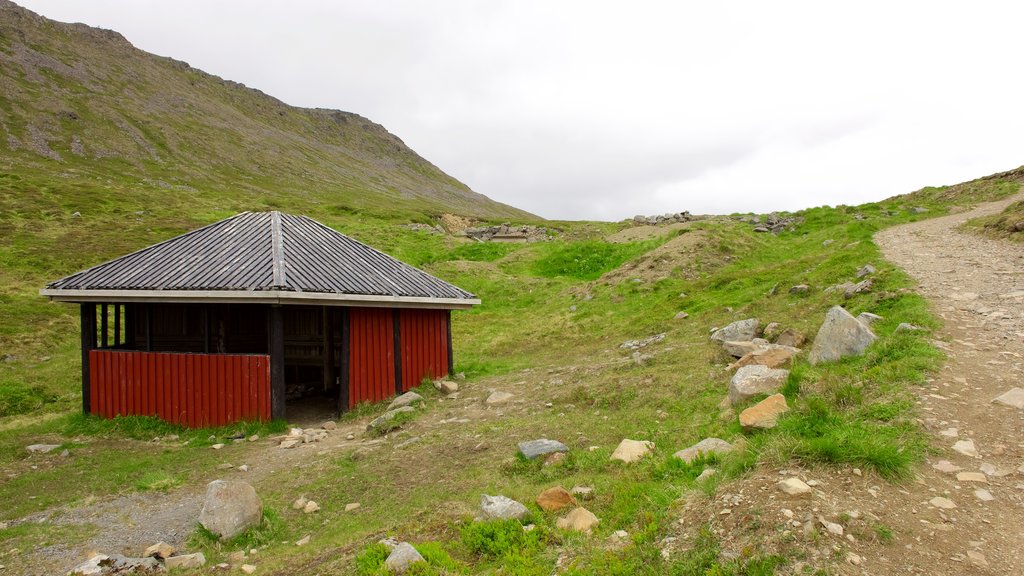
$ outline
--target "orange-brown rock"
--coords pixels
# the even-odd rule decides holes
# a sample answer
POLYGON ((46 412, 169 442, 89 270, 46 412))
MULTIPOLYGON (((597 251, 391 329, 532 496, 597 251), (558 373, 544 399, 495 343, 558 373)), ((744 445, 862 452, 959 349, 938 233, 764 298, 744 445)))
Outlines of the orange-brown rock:
POLYGON ((782 367, 788 363, 798 350, 793 348, 783 347, 772 347, 774 348, 759 349, 746 354, 728 367, 731 369, 737 369, 743 366, 752 365, 762 365, 772 369, 782 367))
POLYGON ((760 430, 773 428, 777 423, 779 416, 789 410, 785 397, 781 394, 775 394, 765 399, 751 407, 745 410, 740 414, 739 419, 742 429, 746 431, 760 430))
POLYGON ((536 501, 539 507, 546 511, 550 512, 559 510, 567 506, 576 506, 577 502, 574 496, 568 491, 559 485, 545 490, 539 495, 536 501))

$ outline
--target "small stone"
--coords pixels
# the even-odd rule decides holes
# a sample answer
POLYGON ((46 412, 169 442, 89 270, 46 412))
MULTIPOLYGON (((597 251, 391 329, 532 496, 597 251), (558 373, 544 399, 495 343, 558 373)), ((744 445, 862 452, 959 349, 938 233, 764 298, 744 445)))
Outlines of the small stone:
POLYGON ((444 394, 452 394, 458 391, 459 387, 457 383, 449 380, 435 380, 434 383, 435 388, 440 391, 444 394))
POLYGON ((494 406, 506 404, 515 396, 510 393, 502 391, 494 391, 485 399, 485 404, 489 406, 494 406))
POLYGON ((292 508, 295 510, 300 510, 304 508, 309 501, 306 497, 303 496, 295 500, 292 504, 292 508))
POLYGON ((862 563, 862 558, 858 555, 852 552, 848 552, 846 556, 846 561, 850 564, 858 566, 862 563))
POLYGON ((295 542, 296 547, 297 546, 303 546, 309 543, 311 539, 311 535, 307 535, 295 542))
POLYGON ((759 394, 773 393, 783 386, 789 376, 789 371, 782 369, 773 369, 763 365, 753 364, 741 366, 731 379, 728 390, 729 400, 734 405, 744 402, 759 394))
POLYGON ((675 321, 676 320, 682 320, 688 318, 689 314, 687 312, 681 311, 674 316, 675 321))
POLYGON ((941 460, 931 466, 941 472, 949 474, 957 472, 963 469, 962 468, 953 464, 947 460, 941 460))
POLYGON ((1024 409, 1024 389, 1017 387, 1015 387, 994 399, 993 402, 999 404, 1020 409, 1024 409))
POLYGON ((326 421, 320 426, 325 430, 330 431, 334 431, 337 427, 337 423, 334 421, 332 421, 328 420, 330 421, 326 421))
POLYGON ((257 570, 257 566, 250 564, 244 564, 240 566, 240 570, 246 574, 254 574, 257 570))
POLYGON ((554 440, 541 439, 518 443, 519 452, 527 459, 532 459, 549 454, 557 452, 568 452, 568 447, 564 444, 554 440))
POLYGON ((258 434, 254 434, 250 436, 246 439, 250 442, 255 442, 259 440, 261 438, 258 434))
POLYGON ((655 446, 653 442, 649 441, 639 441, 627 439, 623 439, 610 457, 611 460, 618 460, 627 463, 632 463, 639 460, 651 452, 655 446))
POLYGON ((385 561, 385 565, 388 569, 396 574, 404 574, 413 564, 426 562, 423 556, 410 544, 406 542, 402 542, 395 547, 385 561))
POLYGON ((587 486, 574 486, 569 492, 578 500, 588 501, 593 499, 594 495, 594 488, 587 486))
POLYGON ((403 406, 387 411, 380 416, 374 419, 367 425, 366 430, 372 432, 383 433, 396 427, 394 420, 401 414, 415 413, 415 408, 408 406, 403 406))
POLYGON ((241 472, 248 472, 250 468, 249 467, 249 466, 244 464, 239 466, 238 466, 237 470, 241 472))
POLYGON ((728 341, 752 341, 757 335, 757 330, 760 324, 757 319, 752 318, 734 322, 722 328, 716 330, 711 334, 711 339, 720 343, 728 341))
POLYGON ((978 489, 974 491, 974 495, 980 500, 985 502, 994 500, 994 496, 986 489, 978 489))
POLYGON ((394 398, 385 411, 390 411, 395 409, 413 405, 423 401, 423 397, 414 391, 409 391, 394 398))
POLYGON ((34 444, 26 447, 26 450, 31 453, 48 453, 59 447, 59 445, 53 444, 34 444))
POLYGON ((171 557, 176 550, 172 545, 162 541, 148 547, 144 552, 143 557, 154 557, 164 559, 171 557))
POLYGON ((978 567, 984 568, 989 566, 986 557, 982 553, 972 550, 966 552, 967 559, 974 565, 978 567))
POLYGON ((288 438, 290 439, 286 439, 280 443, 279 447, 283 449, 290 449, 294 448, 302 443, 301 439, 288 438))
POLYGON ((321 509, 317 502, 310 500, 305 505, 303 508, 303 512, 306 514, 309 514, 317 512, 321 509))
POLYGON ((952 447, 953 450, 961 454, 972 458, 976 458, 980 456, 972 439, 965 440, 956 442, 952 447))
POLYGON ((812 493, 812 488, 800 479, 795 477, 791 477, 778 483, 779 488, 786 494, 796 496, 812 493))
POLYGON ((482 495, 480 505, 481 512, 480 519, 485 520, 498 519, 505 520, 509 519, 524 520, 529 516, 529 511, 522 503, 503 496, 496 496, 482 495))
POLYGON ((587 533, 589 534, 599 523, 599 519, 587 509, 582 507, 578 507, 573 510, 563 518, 559 518, 556 522, 556 527, 565 530, 570 530, 587 533))
POLYGON ((955 503, 949 499, 944 497, 933 497, 929 502, 932 506, 937 508, 944 509, 954 509, 957 507, 955 503))
POLYGON ((837 523, 831 522, 824 519, 819 519, 820 524, 825 528, 827 532, 833 535, 839 536, 843 536, 844 532, 843 526, 837 523))
POLYGON ((354 503, 349 503, 345 505, 344 511, 347 512, 351 512, 356 510, 360 508, 361 504, 357 502, 352 502, 354 503))
POLYGON ((805 284, 799 284, 792 286, 789 290, 789 294, 807 294, 810 290, 810 286, 805 284))
POLYGON ((219 464, 216 468, 219 470, 225 470, 230 469, 234 467, 232 464, 228 463, 221 463, 223 464, 219 464))
POLYGON ((779 416, 789 410, 785 397, 781 394, 776 394, 765 399, 740 413, 739 419, 740 425, 745 432, 774 428, 778 421, 779 416))
POLYGON ((856 278, 862 278, 876 272, 876 269, 872 265, 868 264, 860 268, 856 273, 856 278))
POLYGON ((545 511, 550 512, 556 511, 570 505, 574 506, 578 504, 575 498, 571 493, 560 486, 556 486, 545 490, 539 495, 536 501, 537 505, 545 511))
POLYGON ((711 454, 726 454, 734 449, 733 445, 719 438, 706 438, 694 445, 675 453, 674 457, 678 458, 689 464, 701 456, 705 456, 711 454))
POLYGON ((959 472, 956 476, 957 480, 961 482, 973 482, 986 483, 988 482, 987 478, 984 473, 976 472, 959 472))
POLYGON ((717 470, 713 468, 709 468, 702 471, 700 475, 698 475, 695 479, 696 482, 702 482, 710 478, 716 474, 717 470))
POLYGON ((164 565, 168 570, 177 569, 193 569, 201 567, 207 562, 202 552, 198 553, 174 556, 164 559, 164 565))
POLYGON ((543 458, 543 466, 550 466, 560 464, 565 461, 566 457, 566 453, 558 452, 549 454, 543 458))
POLYGON ((956 438, 960 435, 957 428, 950 428, 939 431, 939 434, 946 437, 956 438))

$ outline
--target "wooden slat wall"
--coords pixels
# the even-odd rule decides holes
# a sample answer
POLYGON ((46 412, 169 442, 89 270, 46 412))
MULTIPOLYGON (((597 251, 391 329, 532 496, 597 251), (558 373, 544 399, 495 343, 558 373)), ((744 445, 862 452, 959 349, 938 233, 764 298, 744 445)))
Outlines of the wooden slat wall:
POLYGON ((190 427, 220 426, 241 420, 270 420, 270 361, 267 355, 235 355, 168 353, 104 350, 91 350, 89 358, 90 378, 90 405, 92 413, 110 418, 120 415, 136 415, 157 416, 167 421, 190 427))
POLYGON ((364 401, 377 402, 395 394, 394 336, 393 310, 385 308, 351 308, 349 312, 350 326, 349 355, 349 409, 364 401))
POLYGON ((447 328, 447 313, 443 310, 431 310, 401 309, 400 314, 400 327, 402 374, 402 388, 403 392, 419 385, 424 377, 434 379, 446 376, 448 371, 447 328))

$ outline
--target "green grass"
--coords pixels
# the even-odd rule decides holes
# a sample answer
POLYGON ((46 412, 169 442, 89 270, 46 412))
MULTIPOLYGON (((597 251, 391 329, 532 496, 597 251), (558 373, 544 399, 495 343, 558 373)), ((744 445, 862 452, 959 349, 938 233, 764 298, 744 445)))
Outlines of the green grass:
POLYGON ((577 242, 568 244, 554 243, 548 244, 542 255, 534 261, 532 272, 541 277, 564 277, 579 280, 595 280, 603 274, 616 268, 627 261, 649 251, 664 242, 664 239, 640 242, 624 243, 615 243, 593 240, 577 242))
POLYGON ((1011 204, 999 214, 970 220, 965 225, 966 229, 977 231, 989 236, 1008 239, 1017 242, 1024 242, 1024 201, 1011 204))

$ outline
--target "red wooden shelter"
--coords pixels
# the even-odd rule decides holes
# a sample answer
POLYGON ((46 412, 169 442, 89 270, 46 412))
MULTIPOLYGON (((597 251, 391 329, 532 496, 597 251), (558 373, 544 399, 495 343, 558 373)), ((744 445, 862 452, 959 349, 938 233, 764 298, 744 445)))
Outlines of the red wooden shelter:
POLYGON ((285 418, 288 402, 306 397, 330 398, 339 413, 364 401, 377 401, 410 389, 426 378, 444 377, 452 370, 451 310, 470 308, 480 303, 473 295, 306 217, 272 213, 243 213, 53 282, 40 292, 52 300, 81 304, 83 411, 108 417, 120 415, 152 415, 191 427, 214 426, 245 419, 285 418))

